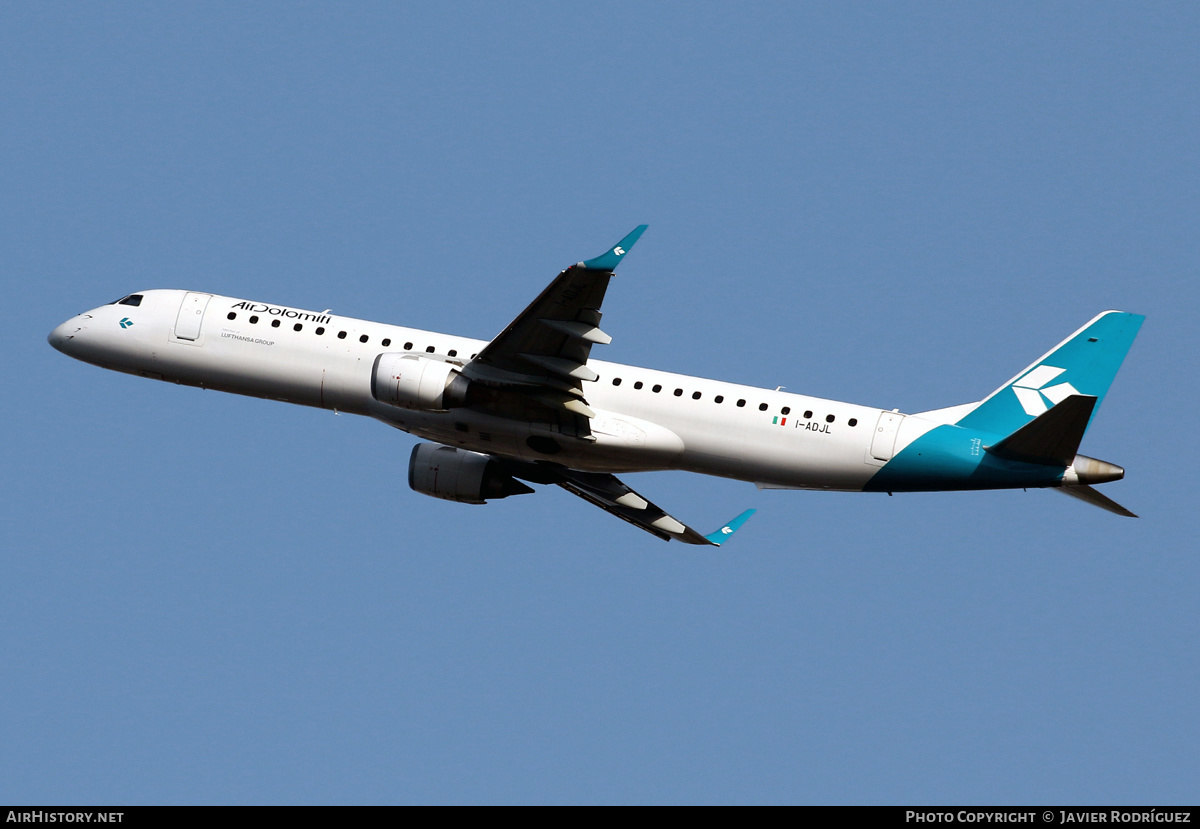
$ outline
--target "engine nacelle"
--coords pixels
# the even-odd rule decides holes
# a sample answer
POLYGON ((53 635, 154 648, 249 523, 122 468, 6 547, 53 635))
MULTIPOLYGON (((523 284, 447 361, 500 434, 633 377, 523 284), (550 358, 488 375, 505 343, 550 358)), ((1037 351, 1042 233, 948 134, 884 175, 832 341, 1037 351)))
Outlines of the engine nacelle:
POLYGON ((502 469, 499 463, 487 455, 447 446, 425 443, 415 446, 410 457, 408 478, 410 487, 415 491, 430 496, 462 503, 483 504, 488 499, 497 499, 534 492, 532 488, 514 478, 502 469))
POLYGON ((397 353, 383 353, 376 358, 372 376, 372 395, 380 402, 404 408, 426 411, 443 411, 463 405, 469 381, 459 373, 458 367, 453 364, 416 355, 397 353))

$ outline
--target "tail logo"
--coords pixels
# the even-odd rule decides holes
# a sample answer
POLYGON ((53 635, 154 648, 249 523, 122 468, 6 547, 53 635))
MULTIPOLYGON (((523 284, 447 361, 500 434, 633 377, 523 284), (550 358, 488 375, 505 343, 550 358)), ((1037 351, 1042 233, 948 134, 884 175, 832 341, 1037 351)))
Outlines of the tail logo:
POLYGON ((1012 384, 1012 389, 1025 412, 1035 417, 1043 413, 1069 396, 1080 393, 1069 383, 1065 382, 1052 385, 1048 385, 1067 370, 1047 365, 1040 365, 1012 384))

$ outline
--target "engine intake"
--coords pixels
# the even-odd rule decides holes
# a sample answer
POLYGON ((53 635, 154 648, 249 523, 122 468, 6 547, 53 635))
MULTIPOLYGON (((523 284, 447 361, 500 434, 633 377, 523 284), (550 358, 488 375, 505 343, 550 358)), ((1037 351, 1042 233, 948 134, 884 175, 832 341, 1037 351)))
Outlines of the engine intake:
POLYGON ((483 504, 489 499, 498 499, 520 494, 533 493, 533 489, 505 472, 500 463, 487 455, 447 446, 422 443, 415 446, 410 457, 408 478, 410 487, 415 491, 430 496, 462 503, 483 504))
POLYGON ((371 390, 374 398, 383 403, 404 408, 427 411, 443 411, 464 405, 469 381, 461 375, 454 364, 417 355, 397 353, 385 353, 377 356, 373 370, 371 390))

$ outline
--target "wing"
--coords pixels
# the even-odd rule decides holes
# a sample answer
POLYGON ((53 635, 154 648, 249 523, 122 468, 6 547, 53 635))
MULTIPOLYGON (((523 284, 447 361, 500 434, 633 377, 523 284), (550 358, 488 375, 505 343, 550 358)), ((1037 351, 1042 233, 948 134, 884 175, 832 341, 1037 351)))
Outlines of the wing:
MULTIPOLYGON (((550 424, 562 434, 591 439, 589 419, 596 415, 587 404, 583 383, 596 381, 598 375, 586 365, 592 345, 609 343, 612 339, 599 328, 603 298, 615 268, 648 227, 641 224, 604 254, 566 268, 522 313, 461 370, 472 382, 469 405, 502 416, 550 424)), ((754 510, 744 512, 717 531, 706 536, 683 524, 632 490, 613 475, 576 471, 556 465, 495 457, 512 476, 537 483, 556 484, 632 524, 664 540, 676 539, 690 544, 719 546, 753 514, 754 510)))
POLYGON ((755 513, 754 509, 746 510, 714 532, 705 535, 679 521, 629 487, 613 475, 570 469, 557 464, 526 461, 494 455, 491 457, 508 476, 539 484, 555 484, 618 517, 664 540, 677 540, 690 544, 719 546, 736 531, 755 513))
POLYGON ((463 368, 463 374, 492 393, 474 403, 499 415, 555 424, 561 433, 589 439, 588 419, 595 415, 586 402, 583 383, 597 380, 597 374, 586 365, 593 344, 608 344, 612 338, 599 329, 601 304, 614 269, 648 226, 640 225, 604 254, 566 268, 522 313, 463 368))
POLYGON ((561 471, 562 480, 556 481, 560 487, 579 496, 612 514, 664 540, 678 540, 688 544, 719 546, 748 520, 755 511, 751 509, 742 513, 715 532, 705 535, 685 525, 640 495, 611 474, 582 472, 566 469, 561 471))

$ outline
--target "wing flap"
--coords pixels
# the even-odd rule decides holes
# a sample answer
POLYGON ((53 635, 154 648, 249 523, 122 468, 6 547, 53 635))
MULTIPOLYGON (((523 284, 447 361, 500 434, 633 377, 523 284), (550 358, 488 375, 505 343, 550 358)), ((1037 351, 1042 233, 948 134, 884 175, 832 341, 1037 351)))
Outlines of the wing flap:
POLYGON ((594 382, 598 377, 597 373, 582 363, 566 358, 522 353, 518 355, 522 360, 545 369, 560 377, 587 382, 594 382))
POLYGON ((567 335, 593 344, 610 344, 613 338, 596 327, 588 323, 579 321, 569 321, 550 319, 540 319, 542 324, 567 335))

